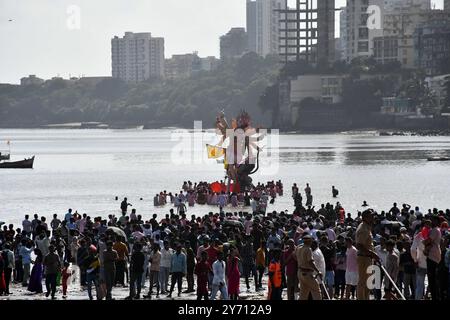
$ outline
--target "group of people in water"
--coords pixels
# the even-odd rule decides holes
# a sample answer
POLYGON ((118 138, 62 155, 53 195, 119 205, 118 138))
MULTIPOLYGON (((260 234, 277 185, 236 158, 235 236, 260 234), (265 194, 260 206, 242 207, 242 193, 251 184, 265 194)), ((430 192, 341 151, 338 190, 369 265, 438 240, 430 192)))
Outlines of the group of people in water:
MULTIPOLYGON (((128 299, 172 298, 175 289, 179 297, 188 298, 187 293, 196 294, 198 300, 219 298, 238 300, 245 290, 270 300, 345 299, 416 299, 449 300, 449 266, 450 262, 449 233, 450 210, 431 209, 425 213, 404 203, 400 208, 395 202, 389 210, 376 212, 364 202, 362 210, 353 214, 347 213, 341 204, 322 204, 318 210, 314 208, 311 187, 307 184, 303 193, 306 200, 304 205, 302 193, 296 184, 292 185, 293 212, 267 210, 261 206, 251 206, 251 201, 260 201, 264 195, 269 199, 284 194, 281 181, 275 183, 259 184, 247 193, 219 191, 226 197, 226 202, 218 203, 218 212, 209 212, 202 216, 192 215, 188 217, 185 210, 179 210, 180 204, 189 203, 189 194, 194 194, 195 203, 208 203, 215 193, 211 184, 185 182, 180 193, 168 200, 176 205, 161 219, 155 214, 146 217, 137 213, 136 209, 129 210, 130 205, 125 197, 121 204, 122 216, 93 217, 69 210, 62 218, 55 214, 50 221, 36 214, 32 220, 26 215, 21 228, 5 224, 0 231, 0 295, 13 295, 20 285, 32 292, 56 299, 60 293, 63 298, 70 298, 71 279, 78 280, 88 299, 114 299, 117 288, 128 286, 128 299), (233 203, 233 195, 242 206, 237 210, 233 203), (372 287, 369 280, 370 275, 374 281, 372 287)), ((165 191, 156 197, 160 206, 170 197, 165 191)), ((333 187, 331 196, 338 197, 338 191, 333 187)))
POLYGON ((241 206, 248 207, 252 206, 252 212, 261 211, 265 212, 269 203, 273 204, 277 196, 283 196, 283 184, 279 181, 270 181, 265 184, 259 183, 246 191, 234 190, 233 186, 227 187, 223 181, 213 183, 216 189, 206 182, 193 183, 190 181, 185 181, 183 184, 179 193, 172 194, 172 192, 162 191, 153 197, 154 206, 164 206, 167 204, 171 204, 177 209, 177 213, 184 213, 188 210, 187 207, 194 207, 196 204, 201 205, 207 205, 216 206, 220 208, 225 208, 228 204, 235 208, 241 206), (232 190, 227 190, 229 188, 232 190))

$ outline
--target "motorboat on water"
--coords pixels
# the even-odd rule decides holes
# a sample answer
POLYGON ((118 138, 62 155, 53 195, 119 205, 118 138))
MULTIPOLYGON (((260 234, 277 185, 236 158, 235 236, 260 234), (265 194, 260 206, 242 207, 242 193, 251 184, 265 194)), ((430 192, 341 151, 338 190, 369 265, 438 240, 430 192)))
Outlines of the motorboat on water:
POLYGON ((27 159, 26 159, 18 161, 0 161, 0 169, 33 169, 34 162, 35 158, 35 156, 32 157, 27 159))

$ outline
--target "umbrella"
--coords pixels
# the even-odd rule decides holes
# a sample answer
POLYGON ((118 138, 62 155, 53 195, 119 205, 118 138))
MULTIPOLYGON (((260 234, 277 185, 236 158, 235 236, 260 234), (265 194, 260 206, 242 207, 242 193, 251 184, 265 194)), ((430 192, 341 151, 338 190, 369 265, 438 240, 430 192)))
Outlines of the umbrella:
POLYGON ((121 229, 117 227, 108 227, 106 231, 107 232, 113 232, 115 235, 123 237, 126 239, 127 238, 125 232, 121 229))
POLYGON ((401 227, 405 226, 404 225, 403 223, 399 221, 394 221, 384 220, 380 222, 382 223, 380 224, 387 225, 397 225, 401 227))

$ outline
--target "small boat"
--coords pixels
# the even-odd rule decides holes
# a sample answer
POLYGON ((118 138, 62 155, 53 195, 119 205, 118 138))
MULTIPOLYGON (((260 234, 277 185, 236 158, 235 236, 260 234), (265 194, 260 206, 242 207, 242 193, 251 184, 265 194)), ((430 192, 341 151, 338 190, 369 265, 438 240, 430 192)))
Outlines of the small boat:
POLYGON ((430 161, 450 161, 450 157, 431 157, 426 160, 430 161))
POLYGON ((33 156, 32 158, 26 159, 20 161, 8 162, 0 162, 0 170, 1 168, 8 169, 32 169, 33 167, 35 157, 33 156))

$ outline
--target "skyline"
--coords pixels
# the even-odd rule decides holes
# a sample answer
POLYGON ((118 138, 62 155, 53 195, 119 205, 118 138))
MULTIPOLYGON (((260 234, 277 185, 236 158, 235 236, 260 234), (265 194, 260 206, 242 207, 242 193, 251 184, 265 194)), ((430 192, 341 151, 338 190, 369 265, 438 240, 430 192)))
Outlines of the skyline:
MULTIPOLYGON (((82 76, 111 76, 111 37, 123 35, 126 31, 139 32, 151 32, 153 36, 165 38, 165 57, 169 58, 174 54, 192 53, 197 50, 201 57, 212 56, 219 57, 219 36, 226 34, 232 27, 246 27, 246 0, 128 0, 60 0, 56 3, 51 0, 0 0, 0 39, 3 45, 0 54, 0 83, 20 83, 20 78, 34 73, 41 78, 48 79, 58 75, 65 78, 82 76), (72 5, 78 6, 80 10, 80 28, 70 29, 67 24, 71 15, 66 11, 72 5), (200 19, 195 18, 200 15, 200 19)), ((347 0, 336 0, 336 7, 344 6, 347 0)), ((442 8, 443 0, 435 0, 437 8, 442 8)))

